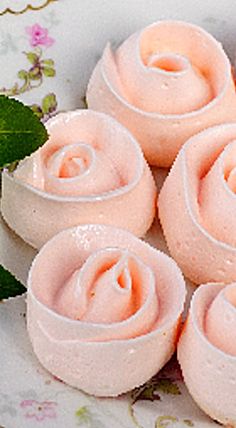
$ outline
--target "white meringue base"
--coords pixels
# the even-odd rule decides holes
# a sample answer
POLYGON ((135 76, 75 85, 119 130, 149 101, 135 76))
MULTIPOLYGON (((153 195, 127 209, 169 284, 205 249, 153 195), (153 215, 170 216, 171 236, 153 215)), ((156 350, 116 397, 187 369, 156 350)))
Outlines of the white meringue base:
POLYGON ((9 228, 5 222, 0 213, 0 264, 8 270, 21 282, 26 286, 27 278, 29 269, 33 260, 37 253, 35 249, 25 242, 9 228))
POLYGON ((208 283, 198 288, 193 297, 191 303, 189 316, 181 335, 178 344, 177 352, 185 383, 193 399, 204 412, 217 421, 232 428, 236 428, 236 396, 235 392, 236 384, 236 357, 225 353, 211 343, 207 338, 204 332, 205 326, 205 317, 207 309, 215 297, 225 285, 218 283, 219 284, 208 283))

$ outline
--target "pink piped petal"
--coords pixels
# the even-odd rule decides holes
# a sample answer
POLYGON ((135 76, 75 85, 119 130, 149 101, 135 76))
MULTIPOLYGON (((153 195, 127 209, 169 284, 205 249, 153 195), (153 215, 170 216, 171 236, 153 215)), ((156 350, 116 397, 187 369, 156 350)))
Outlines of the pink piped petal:
POLYGON ((223 289, 217 296, 211 304, 207 312, 205 323, 205 328, 206 334, 209 340, 217 347, 227 353, 236 356, 236 285, 234 284, 223 289))
POLYGON ((234 220, 236 216, 236 195, 230 188, 227 181, 234 157, 236 132, 236 124, 226 124, 209 129, 191 138, 180 152, 166 180, 160 193, 158 202, 160 219, 170 252, 184 272, 187 277, 197 284, 211 281, 229 283, 236 280, 236 273, 235 269, 236 261, 236 229, 234 220))
POLYGON ((81 224, 97 222, 114 225, 129 230, 138 236, 143 236, 151 225, 155 214, 156 206, 156 186, 151 172, 137 143, 129 132, 111 117, 91 110, 78 110, 78 111, 59 114, 47 122, 47 127, 50 137, 43 147, 21 162, 15 173, 11 175, 5 171, 3 178, 1 212, 8 225, 20 236, 34 247, 39 248, 49 239, 63 229, 81 224))
POLYGON ((185 285, 180 271, 174 261, 123 229, 119 229, 108 226, 90 224, 66 230, 57 235, 44 246, 34 261, 29 277, 27 302, 28 310, 28 331, 36 354, 44 367, 65 382, 94 395, 103 396, 116 396, 143 383, 155 374, 173 354, 179 329, 179 322, 185 298, 185 285), (114 279, 126 264, 127 256, 130 263, 129 269, 132 274, 132 288, 129 281, 124 285, 128 294, 136 299, 137 307, 127 312, 127 300, 116 294, 116 301, 107 298, 114 294, 114 279), (74 318, 75 303, 79 308, 81 294, 78 290, 78 275, 72 279, 72 287, 67 288, 68 278, 79 270, 81 275, 80 281, 84 280, 81 285, 86 288, 85 313, 89 310, 91 299, 97 299, 95 306, 107 311, 107 320, 100 311, 90 312, 88 317, 74 318), (112 272, 104 268, 115 254, 117 261, 112 272), (114 308, 116 320, 111 319, 110 307, 114 308), (93 277, 100 265, 100 275, 93 277), (91 296, 90 291, 97 293, 97 297, 91 296), (102 282, 103 290, 99 289, 102 282))
POLYGON ((139 142, 149 163, 156 166, 169 167, 173 162, 178 152, 187 139, 196 133, 210 126, 229 121, 234 121, 236 113, 236 98, 230 63, 221 46, 212 36, 197 26, 178 21, 160 21, 132 35, 114 52, 107 46, 90 79, 86 96, 90 108, 110 114, 118 120, 130 130, 139 142))
POLYGON ((231 310, 227 307, 230 303, 229 298, 233 298, 235 306, 235 284, 231 285, 225 285, 218 283, 209 283, 199 287, 193 296, 187 322, 179 341, 178 348, 178 359, 180 363, 185 383, 189 391, 193 398, 203 411, 207 413, 210 417, 224 425, 236 427, 235 401, 236 367, 235 332, 235 315, 229 323, 229 312, 232 316, 231 310), (228 344, 226 338, 234 343, 228 344), (232 328, 230 333, 229 324, 232 328))
POLYGON ((70 318, 95 324, 98 324, 94 333, 94 341, 96 334, 99 340, 124 339, 141 335, 150 331, 158 318, 159 304, 155 289, 155 280, 151 270, 135 255, 127 250, 122 250, 115 248, 108 248, 97 252, 89 257, 81 268, 74 272, 70 278, 64 285, 52 304, 54 309, 59 313, 70 318), (109 324, 109 328, 106 333, 102 324, 109 324))
MULTIPOLYGON (((143 30, 139 36, 136 34, 132 36, 121 45, 116 54, 116 64, 120 78, 124 86, 130 102, 136 107, 147 112, 157 112, 161 114, 183 114, 200 108, 210 102, 213 96, 211 82, 206 80, 203 75, 200 68, 194 67, 186 55, 186 40, 180 40, 179 45, 178 53, 165 51, 162 46, 162 41, 164 44, 164 34, 158 35, 158 26, 152 26, 143 30), (159 35, 162 39, 158 46, 156 40, 159 35), (191 87, 191 92, 187 89, 191 87)), ((198 57, 195 56, 195 65, 202 61, 200 52, 198 57)), ((165 32, 167 28, 163 27, 160 31, 165 32)), ((168 39, 171 37, 166 34, 168 39)))

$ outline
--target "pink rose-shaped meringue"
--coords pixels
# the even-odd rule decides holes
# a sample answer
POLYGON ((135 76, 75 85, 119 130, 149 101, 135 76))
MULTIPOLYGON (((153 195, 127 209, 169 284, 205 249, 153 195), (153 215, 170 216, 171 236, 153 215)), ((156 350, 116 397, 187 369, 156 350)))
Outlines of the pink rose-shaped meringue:
POLYGON ((73 386, 98 396, 115 396, 127 391, 143 383, 153 376, 168 360, 174 352, 185 298, 185 285, 181 272, 173 260, 165 254, 153 248, 127 231, 110 226, 98 225, 83 225, 61 232, 46 243, 34 260, 28 277, 27 320, 28 329, 33 348, 42 365, 60 379, 73 386))
POLYGON ((112 115, 129 129, 139 142, 149 163, 159 166, 170 166, 184 142, 192 135, 212 125, 235 120, 236 112, 236 100, 234 84, 232 79, 230 63, 221 46, 212 36, 197 26, 179 21, 163 21, 152 24, 141 31, 132 35, 114 53, 108 44, 90 79, 87 92, 87 99, 89 107, 112 115))
POLYGON ((236 427, 236 312, 236 284, 224 285, 220 283, 209 283, 199 287, 195 293, 192 299, 189 315, 178 344, 178 357, 186 384, 192 397, 205 412, 214 419, 230 427, 236 427))
POLYGON ((73 112, 59 114, 47 122, 49 138, 45 145, 20 163, 13 175, 5 171, 2 178, 2 194, 1 211, 5 220, 12 229, 27 242, 37 249, 60 230, 80 224, 95 222, 115 225, 129 230, 139 236, 143 236, 151 224, 155 213, 156 195, 156 188, 152 175, 139 146, 130 133, 122 126, 109 116, 89 110, 80 110, 73 112))
POLYGON ((226 124, 211 128, 198 134, 190 139, 181 150, 160 192, 158 203, 160 220, 170 253, 177 262, 186 276, 196 283, 213 282, 221 282, 228 283, 236 280, 236 148, 236 124, 226 124))

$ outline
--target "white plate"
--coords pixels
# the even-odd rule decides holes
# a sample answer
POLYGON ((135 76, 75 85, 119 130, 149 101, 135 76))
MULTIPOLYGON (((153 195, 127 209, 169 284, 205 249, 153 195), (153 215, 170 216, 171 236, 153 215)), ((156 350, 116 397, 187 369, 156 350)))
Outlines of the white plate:
MULTIPOLYGON (((235 24, 236 8, 236 0, 226 0, 219 2, 212 0, 183 0, 179 1, 173 0, 92 0, 31 0, 31 8, 27 7, 29 1, 21 0, 16 1, 4 0, 0 7, 0 88, 18 92, 17 97, 28 104, 36 104, 40 109, 44 98, 52 93, 52 112, 82 107, 87 82, 93 68, 108 40, 116 45, 134 31, 156 20, 170 18, 186 20, 200 25, 210 32, 222 42, 228 54, 233 58, 236 45, 236 28, 235 24), (35 51, 39 61, 52 60, 47 63, 49 70, 42 69, 44 63, 37 70, 35 64, 30 63, 31 56, 26 54, 35 51), (36 73, 38 78, 29 84, 23 78, 30 71, 36 73), (7 11, 8 6, 12 8, 11 12, 7 11)), ((96 399, 69 387, 54 378, 41 367, 33 353, 27 335, 25 323, 25 306, 24 297, 8 300, 0 305, 0 426, 7 428, 30 428, 39 425, 51 428, 96 427, 180 428, 189 426, 211 428, 218 426, 198 409, 187 392, 174 361, 161 372, 155 382, 155 387, 149 383, 135 404, 131 393, 116 399, 96 399), (145 394, 154 400, 143 400, 145 394)), ((21 280, 25 281, 30 263, 35 252, 15 236, 0 222, 0 261, 12 269, 21 280)), ((157 221, 147 236, 148 241, 165 251, 165 245, 157 221)))

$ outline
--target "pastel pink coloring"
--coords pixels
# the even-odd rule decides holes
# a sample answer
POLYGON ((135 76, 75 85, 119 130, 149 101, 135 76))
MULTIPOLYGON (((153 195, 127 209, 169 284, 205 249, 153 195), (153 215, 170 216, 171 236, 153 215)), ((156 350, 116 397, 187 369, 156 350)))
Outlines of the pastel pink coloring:
POLYGON ((32 47, 35 47, 41 45, 46 47, 50 47, 55 41, 54 39, 48 36, 48 31, 47 29, 42 27, 38 24, 37 23, 30 27, 26 27, 26 29, 25 29, 27 33, 30 37, 30 43, 32 47))
POLYGON ((56 413, 55 408, 57 405, 57 403, 48 401, 40 402, 33 400, 23 400, 20 404, 21 407, 27 410, 24 416, 27 418, 33 418, 40 422, 47 418, 56 418, 57 414, 56 413))

